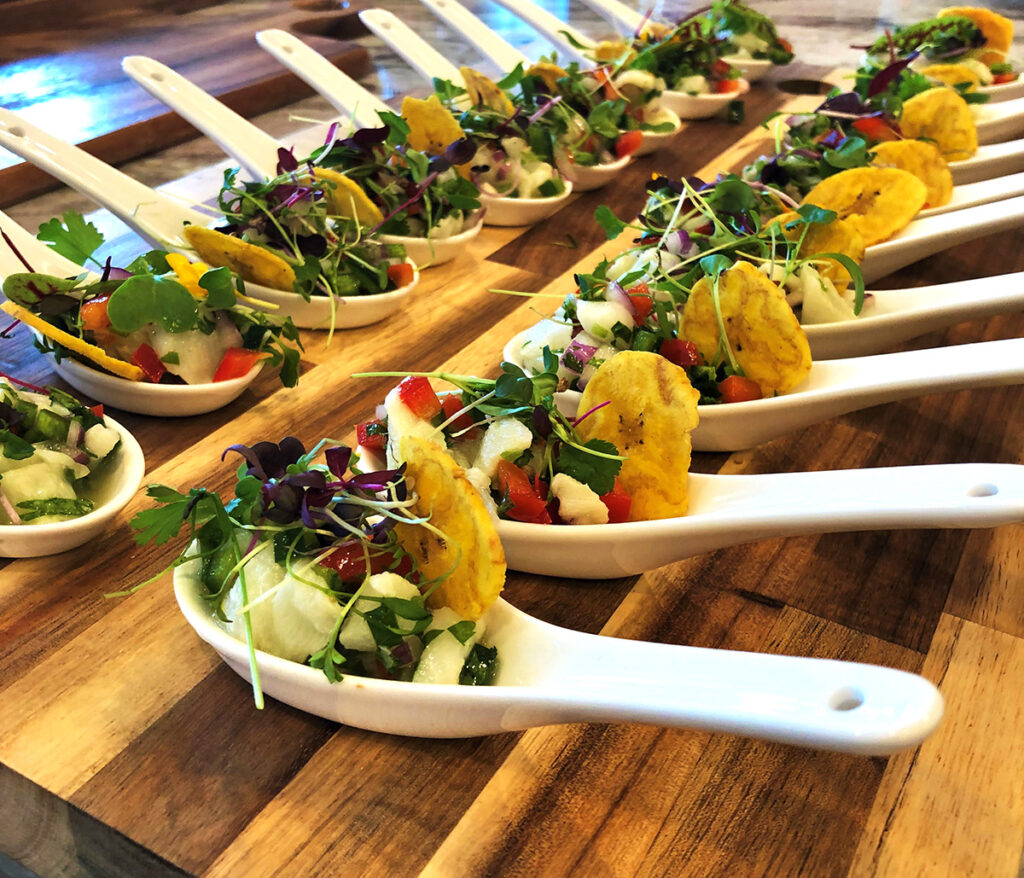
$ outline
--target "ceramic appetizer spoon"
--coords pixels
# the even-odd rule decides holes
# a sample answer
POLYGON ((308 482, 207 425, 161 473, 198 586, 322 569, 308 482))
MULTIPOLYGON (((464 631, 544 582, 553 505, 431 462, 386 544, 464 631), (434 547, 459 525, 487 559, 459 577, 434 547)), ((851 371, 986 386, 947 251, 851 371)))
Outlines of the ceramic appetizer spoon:
POLYGON ((1011 82, 982 86, 977 89, 979 93, 988 95, 990 104, 997 103, 1014 99, 1024 97, 1024 77, 1019 77, 1018 79, 1011 82))
MULTIPOLYGON (((260 652, 256 654, 263 692, 306 712, 358 728, 398 735, 437 738, 469 737, 571 722, 633 722, 730 733, 797 745, 869 755, 884 755, 919 744, 936 728, 943 711, 943 698, 930 681, 906 672, 866 664, 651 643, 579 633, 545 623, 498 599, 484 615, 487 643, 498 647, 501 658, 495 686, 472 686, 399 682, 347 676, 332 685, 319 670, 260 652)), ((237 674, 250 680, 248 648, 219 627, 200 596, 197 580, 179 566, 174 575, 176 598, 188 622, 237 674)))
MULTIPOLYGON (((228 155, 240 162, 255 179, 262 180, 277 176, 278 150, 287 147, 170 68, 152 59, 142 56, 128 56, 122 62, 123 70, 149 93, 164 103, 217 143, 228 155)), ((456 235, 443 238, 432 238, 379 234, 374 238, 385 243, 403 244, 409 259, 421 268, 438 266, 454 259, 479 232, 482 225, 482 217, 470 228, 456 235)))
MULTIPOLYGON (((261 46, 328 100, 340 111, 354 113, 360 106, 365 107, 371 100, 380 108, 391 110, 365 89, 296 37, 282 30, 268 30, 256 33, 256 38, 261 46)), ((483 224, 495 226, 522 226, 531 225, 552 215, 566 203, 573 189, 571 181, 565 181, 564 190, 561 194, 547 198, 508 198, 481 193, 480 200, 485 209, 483 224)))
POLYGON ((497 524, 509 568, 525 572, 576 579, 608 579, 633 575, 700 554, 763 539, 823 533, 902 529, 991 527, 1024 521, 1024 465, 975 463, 757 475, 688 474, 690 506, 687 516, 650 521, 586 525, 544 525, 502 520, 497 524))
POLYGON ((977 129, 979 144, 990 144, 1002 141, 1024 133, 1024 96, 992 105, 988 104, 977 104, 971 105, 977 129))
POLYGON ((941 206, 922 210, 914 217, 918 219, 935 216, 968 207, 980 205, 1024 195, 1024 172, 976 182, 954 185, 950 202, 941 206))
MULTIPOLYGON (((0 144, 103 206, 155 246, 186 253, 193 252, 180 233, 186 224, 206 226, 217 225, 210 215, 185 206, 176 199, 148 187, 79 148, 40 129, 8 110, 0 108, 0 144)), ((399 309, 418 281, 417 271, 411 283, 394 291, 373 295, 348 297, 314 296, 307 302, 297 293, 246 283, 246 293, 266 303, 273 313, 289 317, 301 328, 326 329, 364 326, 386 319, 399 309)))
POLYGON ((949 166, 955 185, 965 184, 1007 175, 1024 170, 1024 139, 1014 140, 980 146, 974 156, 964 160, 950 162, 949 166))

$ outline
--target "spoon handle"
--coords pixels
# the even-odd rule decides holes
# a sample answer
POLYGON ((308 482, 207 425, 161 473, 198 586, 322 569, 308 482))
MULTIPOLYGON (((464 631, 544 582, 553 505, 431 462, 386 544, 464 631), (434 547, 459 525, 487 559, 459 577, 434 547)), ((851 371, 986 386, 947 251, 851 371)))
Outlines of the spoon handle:
POLYGON ((978 140, 979 144, 989 144, 999 142, 1020 134, 1024 128, 1024 98, 1019 98, 991 105, 981 105, 979 111, 981 118, 976 121, 978 140))
POLYGON ((1016 197, 997 202, 954 211, 913 221, 894 238, 868 248, 860 267, 866 283, 875 280, 927 256, 982 237, 1015 228, 1024 223, 1024 197, 1016 197))
POLYGON ((559 52, 570 60, 576 60, 582 65, 591 67, 592 63, 572 41, 587 48, 595 47, 595 42, 531 0, 495 0, 501 5, 526 22, 551 42, 559 52))
POLYGON ((1024 172, 954 187, 951 199, 947 204, 920 212, 919 218, 935 216, 970 207, 986 204, 1024 195, 1024 172))
POLYGON ((937 725, 943 713, 943 698, 932 683, 914 674, 878 666, 839 661, 650 643, 572 632, 532 620, 518 629, 515 650, 504 650, 500 682, 514 682, 515 675, 542 681, 527 689, 518 703, 508 704, 501 722, 507 730, 561 722, 638 722, 737 734, 819 748, 870 755, 884 755, 919 744, 937 725))
POLYGON ((218 145, 226 153, 238 161, 255 180, 276 176, 277 152, 281 145, 278 141, 174 70, 148 57, 135 55, 125 57, 122 62, 123 71, 149 93, 175 111, 218 145))
POLYGON ((181 227, 187 223, 207 225, 210 217, 184 206, 175 200, 139 182, 79 148, 47 133, 8 110, 0 108, 0 144, 105 207, 154 245, 188 249, 180 236, 181 227))
POLYGON ((340 112, 350 115, 359 127, 376 127, 380 125, 379 112, 391 112, 389 106, 335 66, 327 59, 295 36, 281 29, 270 29, 257 32, 256 39, 260 46, 323 96, 340 112))
POLYGON ((637 33, 643 26, 649 18, 626 5, 618 0, 583 0, 584 4, 589 7, 625 33, 630 34, 637 33))
POLYGON ((11 274, 33 271, 64 277, 74 277, 87 269, 62 256, 42 242, 0 210, 0 231, 9 241, 0 236, 0 280, 11 274), (19 252, 29 266, 18 257, 19 252))
POLYGON ((955 185, 959 185, 1004 175, 1024 169, 1024 138, 1015 140, 979 146, 978 150, 972 158, 962 161, 950 162, 950 168, 955 185))
POLYGON ((388 10, 378 8, 361 11, 359 17, 369 30, 377 36, 410 65, 422 77, 429 83, 435 78, 446 80, 457 85, 462 85, 462 77, 459 69, 404 22, 388 10))
POLYGON ((504 73, 511 71, 520 63, 525 67, 532 63, 526 56, 485 25, 484 22, 454 0, 421 0, 421 2, 437 16, 462 35, 504 73))

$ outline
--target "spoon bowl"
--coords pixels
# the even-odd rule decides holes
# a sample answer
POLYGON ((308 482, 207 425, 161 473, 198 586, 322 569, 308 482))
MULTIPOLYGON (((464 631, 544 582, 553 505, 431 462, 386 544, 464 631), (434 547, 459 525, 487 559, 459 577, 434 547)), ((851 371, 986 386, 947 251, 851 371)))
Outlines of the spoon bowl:
POLYGON ((682 120, 699 120, 711 118, 726 108, 729 104, 749 91, 749 82, 744 79, 738 79, 738 89, 732 92, 694 95, 672 90, 667 90, 661 93, 661 101, 662 105, 673 112, 682 120))
POLYGON ((122 444, 113 452, 105 482, 94 499, 97 507, 85 515, 62 522, 42 524, 0 525, 0 558, 25 558, 57 554, 76 548, 100 537, 137 492, 145 474, 145 462, 141 447, 132 434, 122 425, 109 416, 104 416, 104 424, 118 432, 122 444))
POLYGON ((950 162, 949 167, 955 184, 959 185, 981 181, 1024 171, 1024 138, 1000 143, 981 145, 974 156, 967 159, 950 162))
POLYGON ((773 65, 770 60, 730 55, 732 56, 723 56, 723 60, 739 71, 741 77, 749 83, 753 83, 762 79, 769 73, 773 65))
POLYGON ((979 144, 991 144, 1007 140, 1024 132, 1024 96, 993 104, 975 104, 971 105, 977 129, 979 144))
POLYGON ((573 191, 573 184, 567 180, 563 182, 565 188, 561 194, 552 197, 538 198, 517 198, 497 196, 481 193, 480 200, 485 209, 484 224, 498 227, 512 227, 532 225, 550 217, 565 205, 573 191))
MULTIPOLYGON (((919 676, 874 665, 650 643, 579 633, 545 623, 498 599, 485 614, 486 642, 497 647, 501 657, 495 686, 470 686, 399 682, 347 676, 332 685, 319 670, 260 652, 255 655, 264 693, 306 712, 358 728, 397 735, 437 738, 471 737, 570 722, 631 722, 741 734, 769 740, 853 753, 879 755, 918 745, 936 726, 943 712, 943 699, 933 685, 919 676)), ((175 596, 183 613, 196 632, 242 678, 251 679, 247 647, 219 627, 200 595, 198 579, 179 566, 174 573, 175 596)))
POLYGON ((556 165, 563 179, 572 183, 574 189, 580 191, 592 191, 603 187, 611 183, 631 160, 629 155, 611 162, 588 166, 578 165, 571 160, 567 152, 560 150, 555 155, 556 165))
POLYGON ((1019 77, 1018 79, 1011 82, 982 86, 977 89, 978 93, 989 95, 989 103, 992 104, 1024 97, 1024 77, 1019 77))

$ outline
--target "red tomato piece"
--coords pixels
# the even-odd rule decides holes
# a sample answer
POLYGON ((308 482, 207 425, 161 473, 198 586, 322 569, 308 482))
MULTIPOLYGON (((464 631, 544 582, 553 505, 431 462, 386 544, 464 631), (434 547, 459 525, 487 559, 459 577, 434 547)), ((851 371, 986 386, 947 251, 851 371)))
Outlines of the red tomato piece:
POLYGON ((385 450, 388 436, 387 427, 383 420, 377 419, 368 422, 356 425, 358 445, 370 450, 385 450))
POLYGON ((153 383, 158 383, 167 370, 164 364, 151 346, 144 343, 135 350, 131 361, 142 370, 149 381, 153 383))
POLYGON ((735 79, 721 79, 714 82, 714 87, 715 93, 722 94, 737 92, 741 90, 742 86, 739 80, 735 79))
POLYGON ((639 283, 626 291, 633 305, 637 312, 636 320, 638 324, 644 321, 651 312, 653 308, 653 297, 648 287, 645 283, 639 283))
POLYGON ((763 395, 760 386, 754 381, 744 376, 732 375, 719 382, 718 386, 721 393, 723 403, 734 403, 761 399, 763 395))
POLYGON ((507 496, 510 506, 506 513, 509 518, 523 522, 542 524, 551 524, 551 517, 547 508, 547 499, 543 496, 546 492, 539 488, 539 480, 536 486, 532 484, 526 472, 511 462, 503 459, 498 462, 497 478, 500 492, 507 496))
POLYGON ((442 405, 436 393, 431 386, 427 378, 420 376, 411 376, 404 379, 398 386, 399 398, 418 417, 429 420, 442 411, 442 405))
POLYGON ((90 407, 90 411, 96 416, 100 418, 104 417, 104 409, 102 404, 98 404, 95 406, 90 407))
POLYGON ((402 262, 388 267, 387 271, 387 275, 390 281, 395 284, 396 288, 401 288, 407 286, 413 282, 414 276, 414 269, 412 264, 408 262, 402 262))
POLYGON ((725 76, 729 74, 731 70, 731 67, 729 63, 720 58, 714 62, 712 69, 712 73, 718 76, 725 76))
MULTIPOLYGON (((464 407, 460 394, 450 394, 443 397, 441 401, 444 414, 446 420, 454 415, 464 407)), ((451 432, 459 432, 465 430, 469 430, 474 427, 475 422, 470 413, 466 411, 449 424, 448 429, 451 432)))
POLYGON ((80 317, 83 330, 94 331, 106 328, 111 324, 107 312, 107 304, 110 296, 101 296, 83 303, 80 310, 80 317))
POLYGON ((617 139, 615 145, 616 156, 621 159, 632 154, 641 146, 643 139, 643 132, 639 130, 624 131, 617 139))
POLYGON ((632 501, 630 495, 622 489, 617 478, 612 491, 599 497, 609 511, 609 523, 619 523, 628 521, 632 501))
POLYGON ((703 364, 702 358, 695 344, 691 341, 675 338, 664 340, 659 351, 661 355, 673 363, 684 368, 703 364))
POLYGON ((892 141, 901 139, 899 134, 882 118, 878 116, 869 116, 853 120, 852 127, 870 140, 875 142, 892 141))
POLYGON ((213 377, 214 382, 230 380, 245 376, 255 365, 258 361, 264 358, 264 353, 243 348, 229 348, 224 354, 213 377))
MULTIPOLYGON (((390 569, 395 562, 395 550, 381 547, 369 546, 365 555, 362 542, 352 541, 342 544, 320 561, 320 565, 335 571, 343 582, 365 578, 367 571, 367 554, 369 558, 369 573, 374 574, 384 572, 390 569)), ((412 563, 409 555, 404 555, 393 571, 401 576, 407 576, 412 570, 412 563)))
POLYGON ((993 84, 1002 84, 1015 81, 1017 78, 1017 74, 1011 72, 1007 73, 994 74, 993 79, 993 84))

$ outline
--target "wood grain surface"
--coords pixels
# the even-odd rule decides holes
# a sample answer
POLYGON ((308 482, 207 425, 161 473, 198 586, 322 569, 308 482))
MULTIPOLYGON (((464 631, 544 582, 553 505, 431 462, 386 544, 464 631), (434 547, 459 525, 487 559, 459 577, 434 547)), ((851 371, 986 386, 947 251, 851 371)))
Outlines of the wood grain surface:
MULTIPOLYGON (((445 741, 395 738, 346 728, 271 701, 257 713, 248 686, 195 636, 174 605, 169 576, 124 600, 102 597, 160 573, 174 550, 135 547, 125 522, 148 502, 137 497, 109 533, 92 545, 51 558, 0 562, 0 853, 42 875, 695 875, 1017 875, 1024 846, 1024 736, 1019 691, 1024 678, 1021 529, 873 532, 767 540, 686 560, 636 577, 589 584, 510 572, 505 595, 514 605, 547 621, 588 632, 653 641, 874 662, 923 674, 940 686, 947 700, 947 717, 921 748, 885 759, 825 753, 730 736, 636 725, 566 725, 485 738, 445 741)), ((136 433, 147 455, 147 482, 227 489, 233 467, 219 464, 222 448, 291 432, 310 442, 324 435, 343 437, 380 402, 391 380, 349 378, 354 371, 454 369, 493 375, 505 339, 558 305, 556 298, 525 299, 488 292, 496 288, 562 295, 572 290, 572 271, 614 251, 591 218, 600 203, 626 215, 639 209, 650 173, 713 175, 756 151, 761 132, 735 143, 788 98, 769 82, 752 90, 741 127, 716 120, 690 124, 671 148, 630 165, 611 188, 576 198, 550 222, 532 230, 486 230, 452 265, 426 272, 407 309, 385 324, 335 335, 305 333, 304 375, 297 389, 281 390, 265 375, 236 402, 209 415, 169 422, 113 412, 136 433)), ((738 454, 695 454, 695 471, 753 473, 978 461, 1022 463, 1021 387, 933 395, 850 414, 738 454)), ((914 286, 1023 270, 1023 232, 954 248, 886 279, 884 287, 914 286)), ((914 339, 908 349, 1022 336, 1024 316, 1011 314, 914 339)), ((21 328, 0 349, 0 368, 37 383, 54 377, 21 328)))

